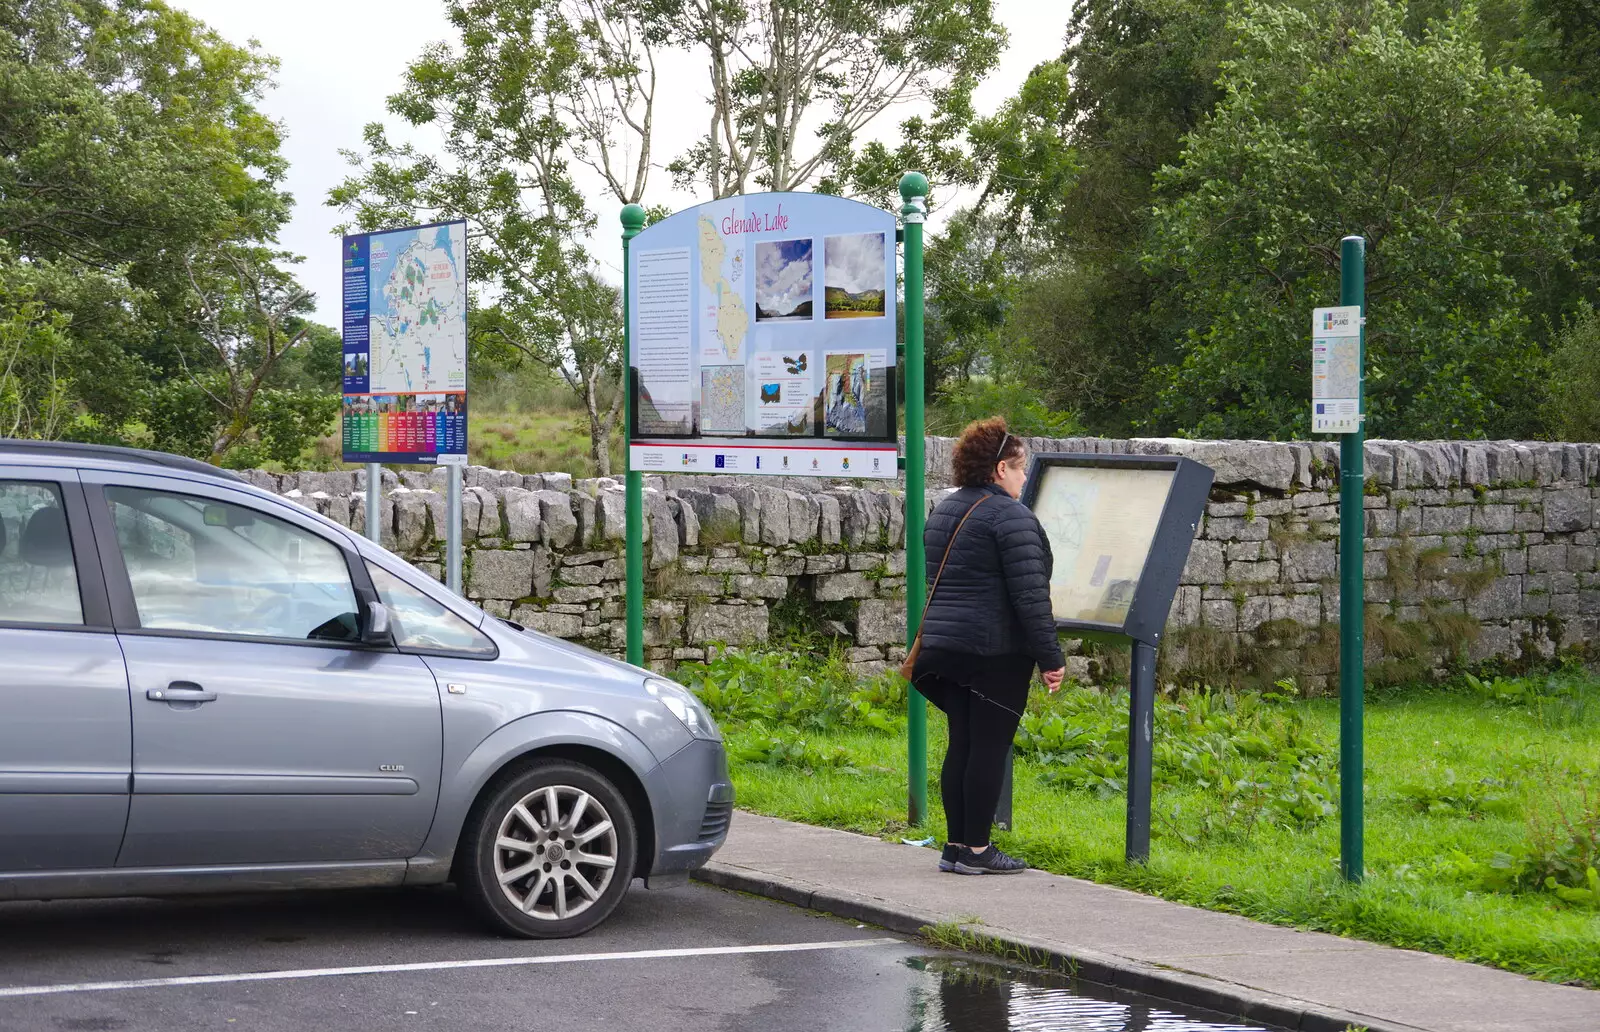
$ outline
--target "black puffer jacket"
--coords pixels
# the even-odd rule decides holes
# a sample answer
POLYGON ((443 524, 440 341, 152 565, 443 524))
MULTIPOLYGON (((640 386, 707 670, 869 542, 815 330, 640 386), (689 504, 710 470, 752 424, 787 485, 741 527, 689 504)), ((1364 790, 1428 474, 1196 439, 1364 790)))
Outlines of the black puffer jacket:
POLYGON ((939 504, 929 516, 925 536, 927 583, 932 588, 952 533, 975 502, 986 494, 994 495, 972 512, 956 539, 923 623, 923 647, 947 649, 981 655, 1027 654, 1046 672, 1065 666, 1050 602, 1050 580, 1054 561, 1046 535, 1033 512, 996 485, 958 490, 939 504))

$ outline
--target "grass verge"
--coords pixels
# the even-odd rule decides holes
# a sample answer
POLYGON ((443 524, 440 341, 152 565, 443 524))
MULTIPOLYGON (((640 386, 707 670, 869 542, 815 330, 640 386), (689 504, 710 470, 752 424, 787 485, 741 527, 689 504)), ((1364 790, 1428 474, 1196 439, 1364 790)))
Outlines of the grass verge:
MULTIPOLYGON (((1014 832, 996 835, 1002 846, 1041 868, 1250 918, 1433 952, 1576 985, 1600 986, 1600 897, 1585 896, 1585 873, 1600 852, 1600 681, 1571 671, 1557 678, 1411 690, 1370 699, 1367 706, 1366 880, 1350 886, 1338 874, 1339 826, 1332 808, 1338 717, 1336 701, 1189 692, 1160 699, 1153 852, 1148 866, 1125 864, 1118 734, 1125 732, 1125 696, 1071 686, 1054 698, 1037 693, 1018 741, 1014 832)), ((943 836, 936 770, 947 737, 941 714, 930 717, 930 821, 920 829, 906 826, 904 726, 890 680, 857 684, 839 659, 809 660, 802 655, 732 655, 680 672, 724 721, 741 806, 773 816, 882 836, 943 836)))

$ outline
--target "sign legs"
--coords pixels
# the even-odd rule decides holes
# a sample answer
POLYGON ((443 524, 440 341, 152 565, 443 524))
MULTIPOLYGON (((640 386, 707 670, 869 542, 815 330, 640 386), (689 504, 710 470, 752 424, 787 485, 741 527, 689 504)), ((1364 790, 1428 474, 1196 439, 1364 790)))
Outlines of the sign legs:
POLYGON ((463 466, 452 464, 447 466, 446 559, 446 586, 459 594, 462 590, 462 510, 463 466))
POLYGON ((1132 645, 1132 661, 1130 675, 1130 695, 1125 856, 1129 863, 1146 863, 1149 856, 1153 764, 1152 753, 1157 650, 1154 646, 1135 640, 1132 645))
POLYGON ((365 528, 366 536, 375 543, 382 545, 381 510, 381 482, 382 466, 377 463, 368 463, 366 467, 365 528))

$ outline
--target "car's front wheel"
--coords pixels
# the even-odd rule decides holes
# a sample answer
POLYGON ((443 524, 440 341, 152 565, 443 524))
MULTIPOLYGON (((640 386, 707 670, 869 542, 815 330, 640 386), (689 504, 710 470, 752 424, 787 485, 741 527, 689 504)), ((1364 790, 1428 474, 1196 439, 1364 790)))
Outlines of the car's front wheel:
POLYGON ((627 891, 634 870, 636 845, 634 820, 622 794, 607 778, 591 768, 567 761, 537 762, 500 785, 473 809, 464 843, 470 851, 463 869, 463 889, 475 907, 495 926, 514 935, 532 938, 560 938, 582 934, 606 920, 627 891))

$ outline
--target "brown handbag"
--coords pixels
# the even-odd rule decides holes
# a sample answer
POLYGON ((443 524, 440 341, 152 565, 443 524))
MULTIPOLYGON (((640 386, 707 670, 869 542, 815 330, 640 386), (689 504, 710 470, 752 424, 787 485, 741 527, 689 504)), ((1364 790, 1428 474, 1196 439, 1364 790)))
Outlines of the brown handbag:
POLYGON ((920 652, 922 641, 922 625, 925 621, 929 607, 950 555, 954 542, 962 527, 978 506, 994 496, 987 493, 971 506, 953 531, 933 583, 929 590, 922 616, 919 620, 919 628, 905 659, 898 672, 908 681, 912 680, 915 664, 920 652))

